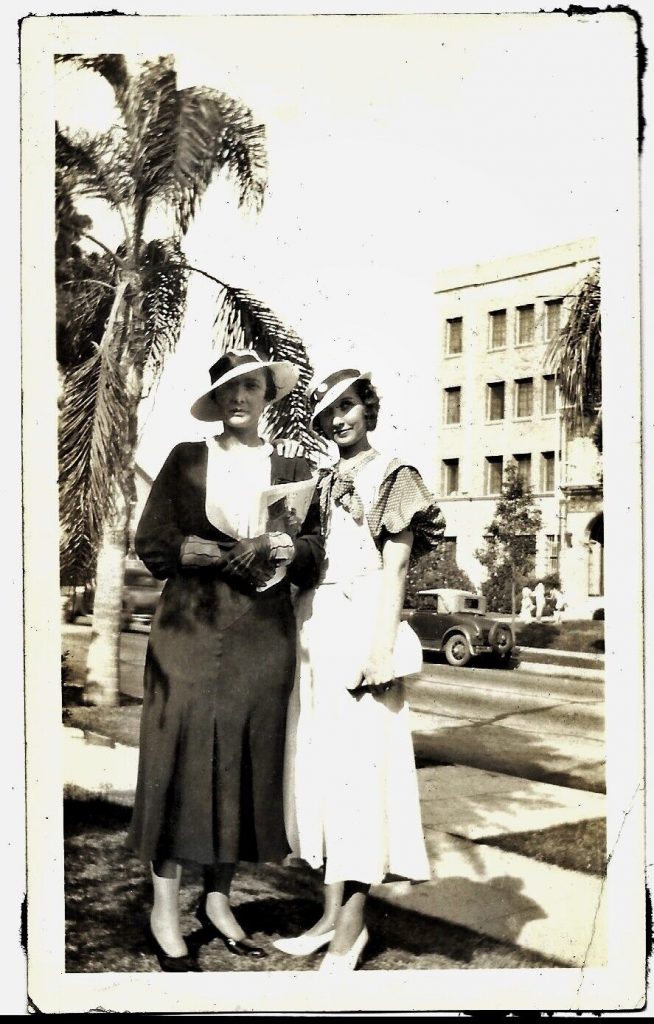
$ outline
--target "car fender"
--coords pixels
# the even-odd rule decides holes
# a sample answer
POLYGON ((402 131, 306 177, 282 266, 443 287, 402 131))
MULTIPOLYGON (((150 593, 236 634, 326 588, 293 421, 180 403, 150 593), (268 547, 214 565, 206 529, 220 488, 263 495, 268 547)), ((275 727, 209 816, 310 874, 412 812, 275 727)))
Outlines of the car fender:
POLYGON ((454 635, 460 635, 464 636, 467 642, 469 650, 472 656, 474 653, 470 633, 466 626, 461 624, 456 624, 448 629, 443 635, 441 642, 441 649, 444 649, 445 645, 450 637, 454 635))

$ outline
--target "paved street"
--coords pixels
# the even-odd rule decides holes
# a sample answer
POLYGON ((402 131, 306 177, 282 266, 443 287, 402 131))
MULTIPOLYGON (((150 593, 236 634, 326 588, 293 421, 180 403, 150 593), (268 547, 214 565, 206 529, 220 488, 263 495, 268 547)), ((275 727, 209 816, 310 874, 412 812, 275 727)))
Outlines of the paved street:
POLYGON ((557 675, 474 667, 461 669, 438 663, 424 665, 422 679, 408 684, 416 752, 424 760, 449 762, 510 774, 524 778, 598 792, 604 792, 604 686, 600 682, 557 675))
MULTIPOLYGON (((420 760, 458 764, 515 775, 523 778, 598 792, 604 792, 604 688, 601 682, 564 675, 480 667, 453 668, 434 658, 424 664, 422 678, 407 685, 412 714, 416 754, 420 760)), ((121 640, 121 690, 127 696, 140 698, 147 634, 124 633, 121 640)), ((87 626, 64 626, 64 646, 69 652, 70 663, 82 674, 90 632, 87 626)))

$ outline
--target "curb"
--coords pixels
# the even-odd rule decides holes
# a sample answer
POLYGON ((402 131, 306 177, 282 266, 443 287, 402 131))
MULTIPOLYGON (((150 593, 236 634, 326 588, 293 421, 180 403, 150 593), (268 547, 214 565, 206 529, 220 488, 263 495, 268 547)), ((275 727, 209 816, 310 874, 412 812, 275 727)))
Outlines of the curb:
POLYGON ((604 682, 604 670, 587 668, 571 665, 563 665, 554 663, 536 662, 518 660, 514 667, 513 671, 517 671, 545 675, 553 675, 565 677, 591 680, 600 682, 604 682))
POLYGON ((562 650, 547 648, 543 649, 522 645, 517 642, 514 650, 518 650, 524 654, 531 654, 543 656, 547 659, 548 658, 578 659, 584 661, 593 661, 605 663, 605 654, 601 653, 590 653, 586 652, 562 650))

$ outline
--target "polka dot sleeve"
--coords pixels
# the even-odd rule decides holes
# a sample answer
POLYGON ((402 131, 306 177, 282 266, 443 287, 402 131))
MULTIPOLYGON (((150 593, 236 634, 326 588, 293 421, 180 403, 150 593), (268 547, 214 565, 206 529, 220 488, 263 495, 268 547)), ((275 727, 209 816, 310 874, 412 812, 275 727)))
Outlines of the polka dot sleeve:
POLYGON ((434 497, 424 483, 418 471, 413 467, 399 463, 391 464, 379 489, 377 499, 368 516, 369 527, 374 538, 378 543, 383 542, 384 534, 396 534, 408 529, 414 533, 413 555, 419 556, 436 547, 444 534, 445 521, 434 497))

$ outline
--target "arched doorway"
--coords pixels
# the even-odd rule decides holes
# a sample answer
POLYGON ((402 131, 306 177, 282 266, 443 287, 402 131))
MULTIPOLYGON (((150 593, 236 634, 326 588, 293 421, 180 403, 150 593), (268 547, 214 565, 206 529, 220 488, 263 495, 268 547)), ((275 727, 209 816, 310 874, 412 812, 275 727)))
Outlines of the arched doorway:
POLYGON ((592 597, 597 596, 603 596, 604 590, 604 534, 603 513, 599 513, 589 524, 587 530, 589 555, 588 562, 588 595, 592 597))

